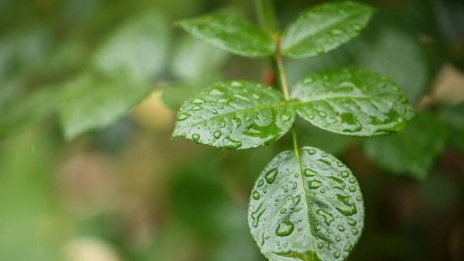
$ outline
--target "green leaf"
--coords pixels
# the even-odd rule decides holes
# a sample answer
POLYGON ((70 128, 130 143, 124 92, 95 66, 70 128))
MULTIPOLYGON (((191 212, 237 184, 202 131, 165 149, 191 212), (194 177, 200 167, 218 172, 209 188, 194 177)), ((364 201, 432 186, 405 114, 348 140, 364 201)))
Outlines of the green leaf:
POLYGON ((196 37, 214 46, 239 55, 251 57, 264 57, 273 55, 275 45, 270 35, 258 27, 246 21, 229 15, 219 14, 213 14, 211 15, 203 16, 198 18, 181 21, 178 23, 182 28, 196 37))
POLYGON ((367 157, 384 169, 400 175, 407 175, 421 180, 425 179, 437 156, 444 150, 447 136, 446 128, 440 120, 433 116, 428 114, 419 114, 403 131, 388 137, 379 137, 366 140, 363 144, 363 150, 367 157))
POLYGON ((302 14, 292 23, 287 28, 282 35, 281 44, 282 54, 287 57, 296 58, 300 58, 311 57, 332 50, 354 38, 360 33, 361 29, 365 27, 374 11, 374 9, 368 6, 361 4, 348 1, 344 2, 323 4, 310 9, 302 14))
POLYGON ((66 86, 62 96, 59 111, 60 121, 66 138, 71 139, 88 130, 105 127, 111 124, 129 112, 131 108, 139 102, 153 90, 149 85, 134 85, 121 81, 98 79, 89 75, 83 75, 73 80, 66 86))
POLYGON ((407 99, 396 84, 386 77, 362 68, 343 68, 343 69, 317 73, 303 80, 294 87, 291 97, 298 100, 294 102, 299 115, 317 127, 336 133, 357 136, 371 136, 395 132, 401 130, 414 115, 413 109, 409 104, 407 99))
POLYGON ((174 75, 179 78, 188 81, 200 81, 209 80, 214 74, 218 75, 221 69, 221 68, 229 57, 229 54, 221 50, 211 48, 211 46, 191 37, 187 37, 180 43, 172 60, 171 66, 171 70, 174 75))
POLYGON ((457 105, 443 108, 439 111, 441 119, 447 123, 450 134, 449 141, 450 145, 460 149, 460 150, 464 151, 464 116, 463 118, 464 112, 464 103, 462 103, 457 105))
POLYGON ((169 108, 173 109, 177 109, 187 100, 200 92, 201 90, 188 85, 178 84, 173 84, 167 86, 163 89, 161 98, 164 104, 169 108))
POLYGON ((217 83, 203 91, 197 96, 185 102, 179 110, 173 137, 180 136, 199 143, 227 149, 248 149, 272 143, 286 133, 292 125, 295 115, 294 111, 284 100, 280 93, 270 88, 256 83, 241 81, 217 83))
POLYGON ((147 14, 130 21, 117 30, 98 50, 94 58, 94 63, 97 69, 101 72, 111 76, 125 75, 135 81, 140 81, 147 82, 153 79, 163 68, 168 48, 168 36, 167 23, 161 16, 153 14, 147 14))
POLYGON ((25 129, 51 115, 55 110, 57 106, 56 103, 59 102, 60 89, 53 86, 48 87, 44 87, 38 90, 10 105, 2 107, 3 111, 0 120, 0 135, 9 135, 25 129))
POLYGON ((342 260, 347 257, 359 238, 363 227, 364 209, 362 196, 358 183, 350 170, 334 157, 318 149, 310 147, 304 147, 296 154, 290 151, 283 152, 273 159, 263 171, 257 181, 251 194, 248 220, 252 235, 263 253, 271 261, 332 260, 342 260))

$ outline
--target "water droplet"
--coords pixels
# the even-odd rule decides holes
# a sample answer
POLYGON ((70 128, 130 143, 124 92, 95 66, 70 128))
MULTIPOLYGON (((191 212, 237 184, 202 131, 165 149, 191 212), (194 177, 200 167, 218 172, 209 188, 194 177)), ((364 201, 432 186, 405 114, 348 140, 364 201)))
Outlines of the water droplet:
POLYGON ((359 230, 357 228, 353 228, 352 231, 352 232, 354 235, 358 235, 359 234, 359 230))
POLYGON ((349 176, 349 172, 345 170, 346 171, 342 171, 341 174, 341 175, 343 178, 347 178, 349 176))
POLYGON ((259 200, 260 199, 260 195, 259 192, 256 191, 252 193, 254 194, 252 195, 254 200, 259 200))
POLYGON ((260 217, 261 217, 265 210, 264 203, 261 203, 259 206, 255 211, 251 213, 251 217, 253 222, 252 223, 253 227, 257 227, 258 226, 260 217))
POLYGON ((320 209, 315 212, 322 217, 323 217, 324 220, 327 225, 330 225, 334 220, 333 216, 329 213, 324 211, 325 210, 320 209))
POLYGON ((287 114, 283 114, 282 116, 282 120, 287 121, 291 119, 291 116, 287 114))
POLYGON ((230 99, 228 98, 222 98, 218 100, 219 102, 220 103, 225 104, 229 103, 230 99))
POLYGON ((325 193, 326 191, 326 189, 322 188, 320 191, 320 193, 325 193))
POLYGON ((345 231, 345 227, 341 225, 339 225, 338 224, 337 229, 341 232, 345 231))
POLYGON ((282 209, 281 208, 280 213, 283 214, 287 213, 287 210, 286 209, 282 209))
POLYGON ((196 134, 193 134, 192 137, 193 141, 198 142, 200 138, 200 135, 196 134))
POLYGON ((318 242, 318 248, 321 249, 325 246, 324 245, 321 241, 319 244, 318 242))
POLYGON ((209 91, 209 95, 215 96, 224 95, 224 91, 222 90, 221 89, 218 85, 217 87, 212 88, 210 92, 209 91))
POLYGON ((252 93, 252 97, 256 99, 257 100, 259 100, 261 98, 258 94, 254 93, 253 95, 252 93))
POLYGON ((334 239, 338 242, 342 241, 341 240, 341 237, 339 236, 338 236, 334 239))
POLYGON ((317 53, 320 54, 324 52, 324 49, 322 47, 318 47, 316 50, 317 53))
POLYGON ((290 210, 292 210, 297 206, 300 201, 301 201, 300 196, 295 196, 297 197, 293 197, 292 200, 292 205, 290 206, 290 210))
POLYGON ((309 155, 314 155, 316 152, 316 150, 311 148, 311 149, 308 150, 309 155))
POLYGON ((222 132, 218 130, 219 131, 215 131, 213 134, 214 138, 217 139, 221 137, 222 136, 222 132))
POLYGON ((361 196, 357 196, 356 199, 359 203, 360 202, 362 201, 362 197, 361 196))
POLYGON ((200 98, 196 98, 191 102, 194 104, 200 104, 204 103, 204 100, 200 98))
POLYGON ((308 183, 308 187, 312 189, 316 189, 320 187, 321 186, 321 182, 317 180, 313 180, 309 182, 308 183))
POLYGON ((348 218, 348 224, 351 226, 355 226, 357 223, 354 219, 350 218, 348 218))
POLYGON ((241 147, 242 145, 242 143, 240 141, 232 139, 231 137, 226 137, 224 140, 225 143, 224 143, 223 147, 227 149, 237 149, 241 147))
POLYGON ((341 252, 340 251, 336 251, 334 254, 335 259, 336 258, 339 258, 341 256, 341 252))
POLYGON ((320 117, 324 117, 323 118, 327 117, 327 113, 322 111, 318 111, 320 112, 318 113, 320 117))
POLYGON ((233 81, 231 85, 234 87, 242 87, 243 85, 243 83, 237 81, 233 81))
POLYGON ((306 78, 303 82, 303 83, 308 84, 312 83, 314 80, 312 77, 308 77, 310 78, 306 78))
POLYGON ((259 180, 259 182, 257 184, 258 187, 260 187, 264 185, 264 181, 263 180, 259 180))
POLYGON ((283 237, 284 236, 288 236, 293 232, 294 228, 294 224, 290 221, 285 221, 280 223, 276 231, 276 235, 279 236, 283 237))
POLYGON ((349 189, 351 192, 356 192, 356 187, 352 186, 350 186, 349 189))
POLYGON ((201 107, 199 106, 193 106, 192 109, 193 111, 197 111, 201 109, 201 107))
POLYGON ((265 177, 266 181, 268 184, 272 184, 275 180, 277 176, 278 172, 278 169, 276 168, 271 169, 268 173, 266 173, 265 177))
POLYGON ((220 123, 220 127, 223 128, 226 126, 226 122, 223 120, 221 120, 220 123))
POLYGON ((339 194, 337 194, 336 197, 337 197, 337 201, 334 201, 333 203, 336 209, 346 216, 350 216, 355 214, 358 212, 357 211, 354 204, 353 204, 347 196, 343 196, 339 194))
POLYGON ((304 169, 304 171, 303 171, 305 176, 308 177, 316 176, 315 175, 316 173, 309 169, 304 169))
POLYGON ((178 121, 182 121, 188 118, 190 116, 188 114, 182 113, 178 115, 177 119, 178 121))
POLYGON ((348 183, 355 184, 356 180, 354 177, 351 177, 351 179, 350 177, 348 181, 350 182, 348 183))

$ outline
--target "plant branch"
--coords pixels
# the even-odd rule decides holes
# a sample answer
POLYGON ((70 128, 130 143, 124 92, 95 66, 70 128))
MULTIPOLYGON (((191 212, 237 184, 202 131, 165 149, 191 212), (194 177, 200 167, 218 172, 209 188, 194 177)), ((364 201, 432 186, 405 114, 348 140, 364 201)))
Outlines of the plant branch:
POLYGON ((272 0, 255 0, 255 6, 259 21, 262 27, 269 32, 272 33, 275 31, 276 27, 276 22, 273 5, 272 4, 272 0))

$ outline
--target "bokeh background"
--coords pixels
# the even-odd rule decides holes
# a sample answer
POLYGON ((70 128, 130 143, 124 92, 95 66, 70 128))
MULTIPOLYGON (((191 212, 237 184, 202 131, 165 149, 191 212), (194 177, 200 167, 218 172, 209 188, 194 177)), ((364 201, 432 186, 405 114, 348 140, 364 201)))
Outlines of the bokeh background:
MULTIPOLYGON (((273 78, 268 59, 253 60, 230 55, 194 40, 174 25, 175 21, 215 11, 226 11, 256 21, 253 0, 0 0, 0 260, 137 261, 264 261, 248 231, 246 216, 249 194, 255 179, 273 157, 291 145, 287 136, 271 146, 240 152, 222 151, 179 139, 171 139, 176 109, 183 100, 219 79, 241 79, 268 82, 273 78), (136 88, 118 80, 123 73, 134 74, 138 84, 146 86, 141 93, 129 88, 136 88), (73 84, 85 86, 74 93, 65 91, 73 84), (128 62, 129 73, 117 67, 128 62), (95 98, 104 108, 95 108, 95 98)), ((365 229, 349 260, 464 260, 464 2, 460 0, 374 0, 364 1, 378 9, 370 24, 360 37, 339 49, 316 58, 286 61, 289 82, 293 83, 315 71, 352 65, 362 66, 391 76, 403 89, 419 115, 403 132, 387 137, 363 139, 333 135, 298 121, 299 144, 319 147, 338 156, 352 169, 363 191, 366 209, 365 229)), ((281 28, 300 12, 313 5, 325 1, 276 0, 275 4, 281 28)))

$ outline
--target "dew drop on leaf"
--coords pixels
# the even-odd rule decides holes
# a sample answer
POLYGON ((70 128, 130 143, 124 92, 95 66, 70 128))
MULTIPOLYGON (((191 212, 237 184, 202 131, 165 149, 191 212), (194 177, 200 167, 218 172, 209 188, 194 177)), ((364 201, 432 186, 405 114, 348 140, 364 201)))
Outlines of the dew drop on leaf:
POLYGON ((294 224, 290 221, 283 221, 285 222, 281 222, 278 227, 276 233, 277 236, 282 236, 280 237, 288 236, 293 232, 294 228, 294 224))
POLYGON ((231 137, 227 137, 226 139, 225 137, 225 143, 223 147, 227 149, 237 149, 241 147, 242 143, 240 141, 232 139, 231 137))
POLYGON ((200 98, 197 98, 193 100, 192 103, 195 104, 200 104, 204 103, 204 100, 200 98))
POLYGON ((182 113, 178 115, 177 120, 180 121, 186 120, 189 116, 188 114, 182 113))
POLYGON ((219 131, 215 131, 213 134, 214 138, 217 139, 221 137, 222 136, 222 132, 218 130, 219 131))
POLYGON ((312 189, 316 189, 320 187, 321 186, 321 182, 317 180, 313 180, 309 182, 308 183, 308 187, 312 189))
POLYGON ((265 176, 266 181, 268 184, 272 184, 275 180, 277 176, 278 172, 278 169, 276 168, 274 168, 268 172, 265 176))
POLYGON ((329 213, 328 213, 321 209, 317 210, 316 212, 319 216, 323 217, 324 221, 327 225, 330 225, 333 221, 334 220, 333 216, 329 213))

